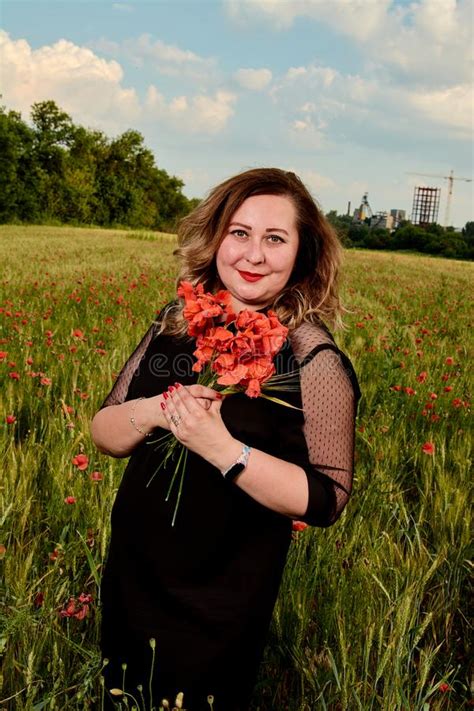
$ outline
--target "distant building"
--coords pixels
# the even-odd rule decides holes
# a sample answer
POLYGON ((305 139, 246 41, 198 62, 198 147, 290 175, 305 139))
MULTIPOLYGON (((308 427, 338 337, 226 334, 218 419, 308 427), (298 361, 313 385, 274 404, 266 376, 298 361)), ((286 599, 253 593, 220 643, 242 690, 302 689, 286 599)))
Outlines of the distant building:
POLYGON ((406 212, 405 210, 397 209, 391 209, 390 214, 393 218, 394 222, 393 223, 393 228, 395 229, 399 226, 400 222, 405 221, 406 219, 406 212))
POLYGON ((390 230, 394 229, 394 217, 386 212, 379 212, 372 216, 370 223, 370 228, 381 228, 390 230))
POLYGON ((368 193, 366 192, 363 196, 359 208, 354 210, 353 218, 353 222, 360 224, 362 223, 369 224, 373 214, 372 210, 368 201, 368 193))
POLYGON ((415 187, 414 192, 412 214, 412 220, 413 224, 423 227, 433 223, 437 223, 440 198, 440 189, 428 187, 415 187))

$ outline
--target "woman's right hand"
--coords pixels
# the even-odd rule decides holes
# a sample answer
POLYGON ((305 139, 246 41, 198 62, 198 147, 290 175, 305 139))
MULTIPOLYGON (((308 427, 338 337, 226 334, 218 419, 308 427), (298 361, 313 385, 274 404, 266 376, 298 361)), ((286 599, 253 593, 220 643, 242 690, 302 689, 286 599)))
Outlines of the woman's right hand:
MULTIPOLYGON (((169 430, 169 426, 161 407, 161 402, 166 402, 165 393, 153 397, 147 398, 140 402, 142 409, 142 419, 148 431, 157 427, 169 430)), ((220 400, 223 396, 215 390, 207 386, 196 384, 183 386, 196 400, 204 409, 209 410, 212 400, 220 400)))

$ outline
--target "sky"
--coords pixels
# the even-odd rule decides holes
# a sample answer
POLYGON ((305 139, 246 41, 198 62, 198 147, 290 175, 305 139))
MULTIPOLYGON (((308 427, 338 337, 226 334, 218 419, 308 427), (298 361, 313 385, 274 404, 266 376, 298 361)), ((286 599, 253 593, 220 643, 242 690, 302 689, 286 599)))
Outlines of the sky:
MULTIPOLYGON (((103 130, 110 138, 130 128, 140 130, 159 167, 183 180, 187 197, 202 197, 219 181, 253 166, 274 166, 296 171, 325 211, 353 212, 366 190, 373 212, 405 209, 410 216, 415 184, 441 188, 440 224, 444 221, 448 181, 442 176, 473 178, 473 48, 471 0, 129 0, 125 2, 77 0, 0 0, 0 102, 28 119, 31 103, 52 99, 79 124, 103 130)), ((473 183, 455 179, 450 223, 459 228, 474 218, 473 183)))

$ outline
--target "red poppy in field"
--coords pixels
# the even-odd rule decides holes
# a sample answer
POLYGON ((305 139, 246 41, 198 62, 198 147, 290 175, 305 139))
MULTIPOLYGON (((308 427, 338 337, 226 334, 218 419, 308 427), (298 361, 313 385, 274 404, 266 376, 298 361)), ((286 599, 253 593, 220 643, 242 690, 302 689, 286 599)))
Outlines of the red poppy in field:
POLYGON ((295 519, 292 523, 292 530, 297 532, 305 530, 308 526, 309 525, 304 522, 296 520, 295 519))
POLYGON ((10 425, 15 423, 16 421, 16 416, 14 415, 7 415, 5 419, 6 423, 6 424, 10 425))
POLYGON ((44 601, 44 595, 40 590, 35 596, 33 602, 35 607, 38 608, 42 606, 44 601))
POLYGON ((7 358, 8 354, 8 352, 4 351, 0 351, 0 360, 5 360, 7 358))
POLYGON ((401 385, 395 385, 390 387, 390 390, 394 391, 399 392, 401 391, 402 387, 401 385))
POLYGON ((416 390, 410 387, 406 387, 405 386, 404 391, 407 395, 412 396, 416 394, 416 390))
POLYGON ((451 689, 450 685, 446 683, 442 683, 439 687, 439 691, 444 694, 450 691, 451 691, 451 689))
POLYGON ((445 360, 445 364, 450 366, 454 365, 454 358, 452 357, 447 357, 445 360))
POLYGON ((98 482, 102 480, 103 479, 103 475, 102 473, 98 471, 95 471, 90 474, 90 479, 95 482, 98 482))
POLYGON ((90 605, 92 601, 92 596, 82 592, 78 599, 74 597, 70 597, 67 603, 59 612, 60 617, 67 618, 73 617, 79 620, 83 620, 88 614, 90 605))
POLYGON ((80 329, 74 329, 73 332, 73 337, 82 339, 83 337, 84 339, 84 332, 80 329))
POLYGON ((18 372, 14 371, 10 371, 9 374, 8 374, 11 379, 18 380, 20 379, 20 375, 18 372))
POLYGON ((460 408, 463 404, 463 402, 461 398, 456 398, 452 400, 452 406, 456 408, 460 408))
POLYGON ((87 468, 89 461, 88 456, 85 454, 80 453, 80 454, 75 455, 72 460, 73 465, 75 466, 80 470, 84 470, 87 468))
POLYGON ((56 547, 53 552, 49 554, 49 556, 50 560, 54 561, 58 558, 59 554, 59 551, 56 547))
POLYGON ((444 392, 451 392, 453 389, 453 387, 451 386, 445 386, 444 388, 444 392))
POLYGON ((437 395, 436 393, 432 392, 430 393, 430 397, 432 400, 436 400, 438 396, 437 395))
POLYGON ((44 385, 48 386, 52 384, 52 380, 50 378, 46 377, 42 377, 40 381, 41 384, 44 385))
POLYGON ((64 502, 65 504, 72 505, 76 503, 77 499, 73 496, 67 496, 66 498, 65 496, 64 502))
POLYGON ((426 380, 428 375, 426 371, 422 371, 416 378, 417 381, 421 383, 424 383, 426 380))
POLYGON ((428 455, 434 455, 435 451, 435 444, 431 442, 425 442, 422 446, 422 452, 428 455))
POLYGON ((26 362, 28 365, 32 365, 33 363, 33 359, 32 357, 28 357, 26 360, 26 362))

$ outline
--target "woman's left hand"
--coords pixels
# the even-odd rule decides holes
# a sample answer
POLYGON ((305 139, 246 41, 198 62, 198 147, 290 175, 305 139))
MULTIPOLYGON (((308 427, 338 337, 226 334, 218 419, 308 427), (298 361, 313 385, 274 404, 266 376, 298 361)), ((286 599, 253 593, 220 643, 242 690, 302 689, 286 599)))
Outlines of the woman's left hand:
POLYGON ((171 431, 182 444, 220 469, 226 468, 240 452, 241 447, 238 442, 230 433, 223 421, 220 412, 222 405, 222 399, 211 400, 209 409, 204 409, 189 392, 186 388, 177 383, 168 388, 168 396, 162 406, 164 414, 168 422, 171 431))

